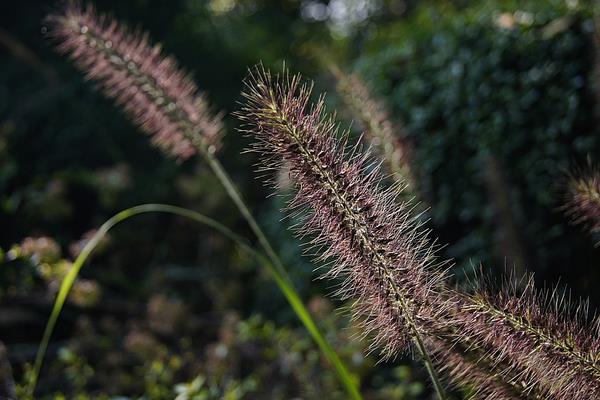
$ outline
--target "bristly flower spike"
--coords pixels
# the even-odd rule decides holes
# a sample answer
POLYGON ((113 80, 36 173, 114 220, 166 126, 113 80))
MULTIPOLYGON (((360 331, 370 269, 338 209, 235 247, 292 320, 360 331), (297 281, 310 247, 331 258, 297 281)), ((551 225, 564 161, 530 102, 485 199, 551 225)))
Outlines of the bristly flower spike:
POLYGON ((444 272, 437 267, 432 245, 408 210, 405 203, 399 206, 395 201, 398 192, 393 188, 384 191, 380 189, 380 174, 356 148, 350 152, 339 144, 337 124, 325 114, 323 97, 311 107, 310 98, 312 87, 302 83, 299 76, 290 76, 286 73, 275 78, 259 66, 251 74, 243 94, 247 101, 238 115, 246 125, 244 129, 258 140, 254 149, 263 156, 265 169, 277 169, 284 163, 288 166, 292 180, 297 188, 296 196, 290 204, 290 209, 309 211, 300 232, 312 235, 311 244, 319 249, 321 259, 335 260, 326 275, 333 278, 339 277, 344 279, 338 292, 342 298, 358 299, 357 307, 366 331, 373 334, 375 343, 385 357, 394 357, 414 344, 413 349, 424 358, 436 388, 442 392, 423 342, 424 323, 445 311, 436 289, 444 279, 444 272))
POLYGON ((520 385, 526 389, 525 393, 540 393, 543 398, 576 400, 586 398, 600 398, 600 327, 598 318, 588 318, 586 304, 574 306, 557 291, 539 291, 534 288, 533 280, 530 276, 521 291, 514 285, 506 285, 504 290, 497 294, 480 284, 475 293, 463 296, 464 301, 460 305, 461 312, 455 315, 453 324, 459 332, 455 340, 469 342, 478 348, 487 349, 486 356, 494 360, 496 364, 505 365, 503 376, 519 376, 520 385))
POLYGON ((146 33, 132 31, 107 16, 97 14, 91 5, 84 7, 71 0, 62 13, 50 16, 47 21, 50 27, 49 35, 58 41, 58 50, 69 55, 79 69, 86 73, 87 77, 99 83, 105 94, 123 108, 132 119, 147 133, 151 135, 154 144, 168 154, 183 160, 199 151, 216 152, 222 133, 221 116, 212 113, 206 99, 200 92, 190 76, 180 69, 173 58, 163 56, 160 45, 151 45, 146 33))
POLYGON ((412 167, 413 149, 407 139, 406 134, 399 123, 393 122, 383 101, 373 96, 369 87, 357 74, 347 74, 342 69, 332 62, 328 61, 327 64, 336 81, 337 90, 347 108, 358 120, 365 132, 366 137, 381 156, 386 165, 388 171, 396 181, 408 186, 408 191, 405 192, 414 194, 415 188, 414 172, 412 167))

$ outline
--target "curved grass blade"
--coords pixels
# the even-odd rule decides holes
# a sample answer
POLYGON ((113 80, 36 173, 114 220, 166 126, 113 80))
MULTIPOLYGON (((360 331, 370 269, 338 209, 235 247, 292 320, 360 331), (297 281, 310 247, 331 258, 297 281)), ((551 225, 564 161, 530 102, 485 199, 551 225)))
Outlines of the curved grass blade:
POLYGON ((278 270, 267 257, 250 246, 246 240, 220 223, 195 211, 165 204, 144 204, 123 210, 106 221, 86 244, 62 282, 44 332, 36 357, 30 381, 28 383, 27 393, 32 399, 43 361, 53 330, 75 280, 82 267, 103 237, 117 224, 131 217, 146 213, 164 213, 176 215, 190 219, 202 224, 209 226, 233 241, 243 249, 253 255, 269 272, 292 308, 319 347, 321 351, 333 366, 338 376, 340 382, 348 393, 351 399, 358 400, 363 399, 354 380, 344 364, 331 345, 320 331, 310 314, 304 305, 297 292, 289 282, 278 270))

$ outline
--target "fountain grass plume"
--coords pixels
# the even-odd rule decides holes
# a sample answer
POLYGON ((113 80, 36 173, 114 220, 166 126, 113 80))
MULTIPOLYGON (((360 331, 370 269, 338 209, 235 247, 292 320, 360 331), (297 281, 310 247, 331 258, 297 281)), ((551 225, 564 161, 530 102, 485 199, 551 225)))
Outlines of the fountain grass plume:
POLYGON ((520 281, 508 278, 499 289, 491 280, 480 277, 474 290, 460 290, 447 287, 442 289, 448 304, 453 304, 450 313, 427 322, 426 330, 429 334, 425 340, 438 369, 444 376, 449 384, 461 389, 468 388, 473 397, 479 399, 556 399, 571 400, 587 398, 600 398, 600 324, 597 317, 589 317, 587 302, 571 302, 558 287, 553 290, 539 290, 534 288, 532 276, 528 276, 520 281))
POLYGON ((191 76, 179 68, 174 58, 163 56, 159 45, 151 46, 147 34, 130 30, 115 19, 96 13, 92 5, 83 6, 75 1, 69 1, 62 12, 50 15, 47 20, 50 27, 49 36, 55 39, 59 51, 69 56, 77 67, 98 84, 106 96, 113 99, 141 129, 152 136, 152 141, 165 153, 180 159, 185 159, 196 153, 201 154, 210 167, 257 237, 262 247, 283 276, 288 277, 282 263, 244 201, 238 189, 215 155, 219 145, 223 129, 221 116, 212 114, 204 95, 200 93, 191 76))
POLYGON ((83 6, 71 0, 62 12, 48 16, 49 36, 56 40, 58 50, 71 58, 76 66, 86 74, 87 78, 97 82, 106 96, 114 100, 142 130, 152 136, 153 143, 165 152, 179 159, 185 159, 196 153, 198 148, 213 154, 219 146, 223 128, 220 114, 213 114, 204 95, 199 91, 191 76, 180 68, 174 58, 163 55, 160 44, 152 45, 146 33, 131 30, 124 25, 105 15, 97 13, 92 5, 83 6))
POLYGON ((381 189, 378 167, 369 162, 369 157, 361 153, 358 147, 346 148, 347 134, 338 139, 338 129, 334 119, 326 114, 322 97, 312 106, 310 100, 312 86, 302 83, 300 76, 291 76, 286 72, 274 77, 260 66, 250 73, 243 96, 247 100, 238 115, 244 124, 243 131, 255 137, 256 141, 253 150, 262 155, 264 170, 277 170, 285 164, 298 191, 289 205, 290 210, 305 216, 298 233, 311 236, 310 244, 317 249, 319 261, 330 261, 326 277, 343 280, 336 293, 343 299, 357 299, 356 309, 365 332, 373 338, 372 347, 380 349, 384 358, 394 357, 411 347, 423 358, 439 394, 437 378, 423 342, 424 322, 444 313, 443 302, 436 289, 444 281, 445 273, 439 266, 434 255, 434 245, 426 238, 426 232, 411 214, 408 203, 396 204, 397 190, 393 187, 386 190, 381 189))
POLYGON ((491 289, 488 282, 479 283, 477 289, 471 293, 453 292, 456 309, 451 318, 454 335, 446 338, 461 346, 482 350, 484 355, 496 365, 504 367, 496 374, 506 382, 519 384, 523 396, 537 398, 566 399, 600 398, 600 352, 599 323, 596 317, 589 317, 587 303, 570 301, 561 290, 538 290, 534 288, 533 280, 530 276, 521 283, 504 284, 501 291, 491 289))
POLYGON ((328 61, 327 64, 336 81, 337 91, 351 114, 357 118, 361 126, 365 131, 365 135, 373 147, 380 155, 385 164, 388 171, 396 181, 407 184, 410 192, 414 192, 415 188, 414 172, 412 168, 413 149, 407 138, 401 124, 392 121, 386 106, 382 100, 375 97, 366 83, 356 73, 348 74, 332 62, 328 61))

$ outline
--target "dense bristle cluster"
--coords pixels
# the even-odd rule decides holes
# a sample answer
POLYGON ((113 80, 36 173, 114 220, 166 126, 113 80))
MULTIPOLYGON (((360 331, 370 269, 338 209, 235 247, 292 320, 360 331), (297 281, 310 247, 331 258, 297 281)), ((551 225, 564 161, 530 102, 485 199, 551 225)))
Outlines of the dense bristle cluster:
POLYGON ((159 45, 151 45, 147 34, 131 31, 111 18, 96 14, 92 6, 84 8, 72 1, 62 13, 49 17, 50 35, 57 39, 59 51, 68 54, 77 66, 91 79, 98 82, 107 96, 114 99, 141 128, 153 137, 153 143, 167 153, 181 159, 187 158, 199 150, 214 152, 219 143, 222 129, 221 116, 212 114, 205 98, 199 92, 191 77, 180 69, 173 58, 163 56, 159 45))
POLYGON ((411 166, 413 153, 412 148, 401 125, 397 122, 393 123, 383 101, 373 96, 369 88, 358 75, 345 73, 335 65, 330 65, 330 69, 337 80, 337 89, 345 104, 356 118, 365 132, 367 138, 375 149, 380 153, 390 173, 396 181, 408 184, 410 188, 414 189, 415 183, 411 166))
POLYGON ((486 356, 498 363, 506 366, 503 375, 518 380, 527 393, 541 393, 545 398, 568 399, 600 398, 600 341, 597 321, 587 322, 587 308, 584 304, 574 308, 558 291, 546 292, 535 290, 531 278, 521 291, 512 286, 497 294, 489 290, 481 289, 470 295, 461 295, 460 312, 453 318, 458 334, 455 339, 486 350, 486 356))
POLYGON ((356 148, 348 151, 340 145, 335 121, 325 115, 323 98, 310 108, 311 87, 301 84, 298 76, 283 76, 272 78, 269 73, 259 68, 250 76, 244 96, 248 101, 240 114, 248 129, 258 140, 257 151, 266 157, 264 164, 267 168, 277 168, 283 161, 289 167, 292 180, 298 188, 297 195, 290 205, 291 210, 310 210, 300 232, 314 236, 311 243, 319 248, 319 259, 334 260, 326 276, 345 278, 338 291, 342 298, 358 298, 357 309, 364 320, 365 331, 374 334, 374 343, 387 356, 394 356, 406 348, 411 339, 422 332, 422 323, 434 317, 436 312, 443 313, 442 308, 434 309, 431 304, 442 305, 435 288, 440 282, 444 274, 431 266, 435 264, 431 244, 410 214, 406 204, 399 205, 395 202, 396 190, 382 191, 379 187, 380 174, 356 148))
POLYGON ((567 399, 600 398, 600 353, 599 324, 597 319, 588 320, 587 308, 584 304, 574 307, 563 297, 557 295, 558 289, 552 292, 536 291, 530 278, 523 289, 517 290, 514 284, 508 285, 500 292, 480 283, 476 292, 461 292, 448 288, 444 289, 447 304, 454 304, 449 314, 430 320, 426 327, 428 334, 426 342, 436 361, 436 365, 452 384, 461 388, 470 388, 477 399, 517 398, 530 399, 567 399))
POLYGON ((573 222, 583 224, 593 233, 600 232, 600 175, 597 171, 593 170, 587 173, 582 173, 572 177, 569 183, 566 202, 564 209, 567 215, 572 218, 573 222))

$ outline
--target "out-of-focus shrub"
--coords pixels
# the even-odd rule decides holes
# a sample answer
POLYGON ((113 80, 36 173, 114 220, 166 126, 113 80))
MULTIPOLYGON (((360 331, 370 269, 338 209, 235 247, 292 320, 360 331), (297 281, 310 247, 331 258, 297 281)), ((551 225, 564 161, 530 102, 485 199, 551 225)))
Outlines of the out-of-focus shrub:
POLYGON ((396 115, 402 118, 415 145, 417 178, 424 200, 431 208, 429 215, 443 243, 450 243, 445 252, 457 260, 459 266, 483 263, 486 268, 517 262, 548 277, 564 272, 564 265, 579 265, 571 276, 587 276, 591 260, 588 241, 574 233, 569 234, 570 240, 563 240, 566 234, 572 230, 556 210, 560 203, 560 185, 566 170, 576 162, 597 151, 600 142, 593 117, 593 98, 590 80, 593 65, 591 37, 593 30, 590 10, 577 6, 575 2, 531 2, 517 6, 508 2, 484 2, 458 11, 451 8, 424 8, 414 16, 412 22, 389 26, 374 33, 357 65, 363 75, 372 80, 375 87, 388 95, 396 115))

